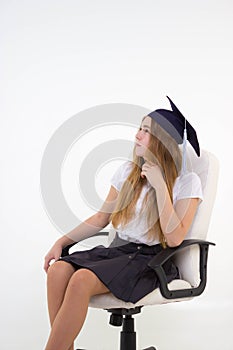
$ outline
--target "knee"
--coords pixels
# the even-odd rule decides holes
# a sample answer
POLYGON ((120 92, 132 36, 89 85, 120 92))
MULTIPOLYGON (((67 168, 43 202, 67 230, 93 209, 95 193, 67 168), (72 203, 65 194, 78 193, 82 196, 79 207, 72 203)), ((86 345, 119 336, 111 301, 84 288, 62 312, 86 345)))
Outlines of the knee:
POLYGON ((64 278, 68 273, 70 274, 74 268, 69 264, 63 261, 57 261, 50 266, 47 272, 47 279, 55 281, 53 280, 60 278, 64 278))
POLYGON ((94 287, 96 282, 96 278, 95 274, 91 271, 83 268, 75 272, 72 276, 69 282, 69 287, 77 292, 78 290, 81 294, 82 292, 86 293, 89 293, 94 287))

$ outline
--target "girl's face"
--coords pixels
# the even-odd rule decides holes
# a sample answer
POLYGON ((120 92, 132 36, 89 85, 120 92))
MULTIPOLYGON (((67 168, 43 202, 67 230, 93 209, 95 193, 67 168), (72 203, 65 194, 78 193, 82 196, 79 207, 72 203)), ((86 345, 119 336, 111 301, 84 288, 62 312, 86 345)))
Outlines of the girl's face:
POLYGON ((138 131, 136 135, 135 146, 136 155, 142 157, 144 156, 145 152, 149 145, 150 140, 151 126, 151 117, 148 116, 144 118, 138 131))

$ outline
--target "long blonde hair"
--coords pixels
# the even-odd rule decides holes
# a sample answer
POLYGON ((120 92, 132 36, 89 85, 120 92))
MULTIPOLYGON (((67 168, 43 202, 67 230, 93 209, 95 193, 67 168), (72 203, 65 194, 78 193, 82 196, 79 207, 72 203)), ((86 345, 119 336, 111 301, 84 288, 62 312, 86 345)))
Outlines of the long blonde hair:
MULTIPOLYGON (((150 140, 148 148, 144 157, 148 160, 159 165, 161 168, 171 201, 173 196, 172 193, 175 180, 177 177, 181 167, 181 153, 177 143, 163 128, 152 119, 151 122, 150 140)), ((141 178, 141 170, 144 160, 142 157, 136 155, 135 149, 134 147, 132 169, 128 177, 124 183, 118 197, 115 209, 111 216, 113 226, 116 227, 120 224, 123 226, 127 224, 133 217, 135 213, 135 207, 143 187, 147 182, 146 178, 141 178)), ((156 192, 152 186, 147 193, 143 201, 142 210, 147 210, 148 236, 150 238, 158 238, 161 244, 165 249, 166 245, 166 241, 160 225, 156 196, 156 192)), ((147 117, 145 116, 143 120, 147 117)))

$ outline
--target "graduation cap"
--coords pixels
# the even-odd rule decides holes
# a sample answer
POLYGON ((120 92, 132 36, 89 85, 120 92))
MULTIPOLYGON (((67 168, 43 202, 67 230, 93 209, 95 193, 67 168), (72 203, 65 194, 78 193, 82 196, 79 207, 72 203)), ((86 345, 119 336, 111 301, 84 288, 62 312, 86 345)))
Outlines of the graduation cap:
POLYGON ((182 172, 186 172, 186 141, 188 140, 194 149, 197 155, 200 156, 200 151, 199 144, 195 130, 182 114, 169 97, 167 96, 171 106, 172 110, 158 109, 148 114, 151 118, 157 122, 165 131, 173 137, 178 144, 183 144, 182 170, 182 172))

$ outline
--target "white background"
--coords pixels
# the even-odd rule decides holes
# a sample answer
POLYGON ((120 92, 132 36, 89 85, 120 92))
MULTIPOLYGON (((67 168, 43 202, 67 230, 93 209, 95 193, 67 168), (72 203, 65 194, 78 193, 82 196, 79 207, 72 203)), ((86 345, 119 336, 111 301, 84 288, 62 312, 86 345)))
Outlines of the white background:
MULTIPOLYGON (((111 1, 103 0, 95 1, 53 0, 27 1, 1 0, 0 5, 1 60, 0 147, 0 164, 1 294, 1 326, 0 345, 2 349, 39 350, 44 348, 49 330, 46 302, 46 276, 42 268, 44 255, 60 234, 51 222, 43 207, 40 191, 40 169, 43 153, 50 139, 59 126, 78 112, 96 105, 111 103, 129 103, 143 106, 152 110, 160 107, 169 108, 165 96, 169 95, 198 131, 201 147, 209 150, 217 156, 220 162, 220 176, 217 197, 208 238, 218 244, 210 251, 208 286, 204 294, 193 301, 164 306, 145 308, 140 316, 136 317, 140 348, 154 344, 161 350, 171 348, 175 350, 191 349, 231 350, 233 346, 231 331, 233 322, 232 283, 232 180, 232 136, 233 46, 232 41, 233 5, 230 0, 187 1, 125 0, 111 1)), ((87 349, 100 350, 118 349, 118 329, 108 326, 108 314, 104 311, 91 309, 85 326, 80 336, 79 346, 87 349)))

